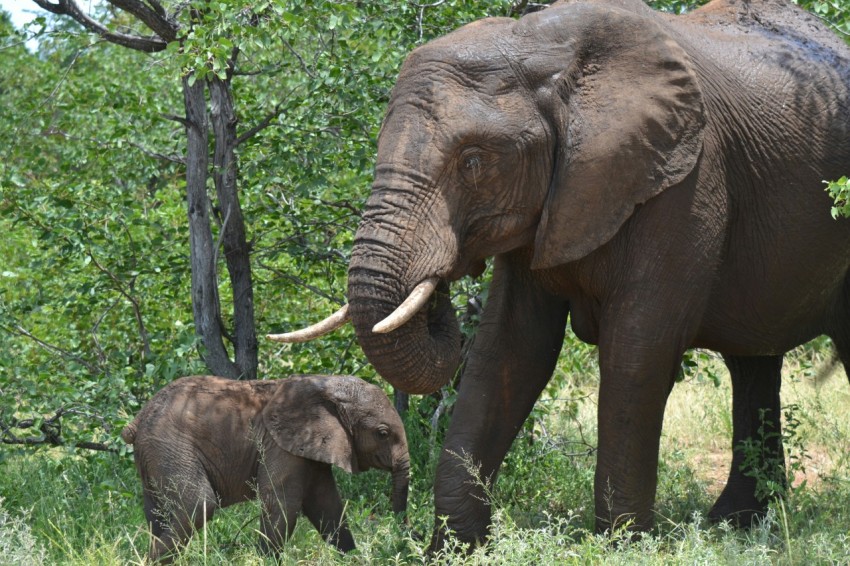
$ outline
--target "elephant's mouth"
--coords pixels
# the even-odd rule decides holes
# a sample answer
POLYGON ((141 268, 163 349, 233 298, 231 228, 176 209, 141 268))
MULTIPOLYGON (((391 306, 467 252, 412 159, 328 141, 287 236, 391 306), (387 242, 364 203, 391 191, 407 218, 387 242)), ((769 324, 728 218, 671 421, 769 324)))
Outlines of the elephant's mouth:
POLYGON ((453 281, 459 279, 464 276, 469 276, 476 278, 482 275, 486 269, 486 260, 481 259, 479 260, 474 260, 466 263, 452 271, 449 277, 446 278, 450 281, 453 281))

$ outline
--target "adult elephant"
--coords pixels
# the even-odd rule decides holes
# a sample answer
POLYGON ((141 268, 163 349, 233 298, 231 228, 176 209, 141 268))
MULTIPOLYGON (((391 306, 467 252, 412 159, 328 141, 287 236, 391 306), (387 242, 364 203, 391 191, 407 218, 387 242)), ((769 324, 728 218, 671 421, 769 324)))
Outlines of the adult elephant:
MULTIPOLYGON (((640 530, 652 527, 662 415, 684 351, 693 346, 722 352, 733 377, 735 443, 757 432, 761 408, 774 432, 779 430, 779 381, 783 353, 821 334, 831 336, 845 365, 850 364, 850 221, 833 221, 822 181, 850 171, 850 51, 822 23, 784 0, 716 1, 686 16, 656 14, 638 0, 564 2, 517 20, 487 18, 413 50, 403 65, 381 130, 374 184, 355 240, 349 270, 349 306, 359 342, 379 373, 396 387, 412 393, 429 393, 449 381, 458 366, 460 335, 446 290, 448 282, 483 271, 485 257, 495 256, 493 279, 479 330, 469 357, 436 475, 435 511, 462 540, 475 541, 487 535, 490 508, 456 455, 468 454, 486 477, 495 475, 514 437, 554 370, 569 315, 576 336, 599 347, 600 379, 595 493, 597 528, 602 531, 626 520, 640 530), (426 308, 402 308, 406 315, 391 314, 412 291, 426 298, 437 287, 426 308)), ((765 509, 735 455, 726 487, 711 514, 747 521, 765 509)), ((762 457, 782 454, 776 440, 762 457)))

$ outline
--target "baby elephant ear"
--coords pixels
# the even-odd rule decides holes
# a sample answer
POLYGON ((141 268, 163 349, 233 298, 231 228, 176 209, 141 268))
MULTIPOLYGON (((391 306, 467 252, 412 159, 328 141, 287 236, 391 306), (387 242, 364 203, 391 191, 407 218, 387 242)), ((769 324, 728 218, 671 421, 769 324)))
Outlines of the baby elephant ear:
POLYGON ((592 5, 583 5, 563 13, 571 17, 549 33, 566 34, 564 27, 571 29, 572 68, 555 75, 550 111, 557 140, 553 173, 535 241, 533 269, 549 268, 582 258, 610 240, 633 213, 636 207, 685 179, 695 167, 701 154, 705 120, 702 92, 691 59, 678 43, 658 25, 656 15, 638 14, 592 5))
POLYGON ((294 376, 281 381, 279 388, 262 411, 261 419, 262 425, 278 446, 296 456, 337 466, 350 473, 357 472, 358 468, 353 444, 352 433, 342 422, 338 405, 329 394, 328 382, 334 380, 334 376, 294 376))

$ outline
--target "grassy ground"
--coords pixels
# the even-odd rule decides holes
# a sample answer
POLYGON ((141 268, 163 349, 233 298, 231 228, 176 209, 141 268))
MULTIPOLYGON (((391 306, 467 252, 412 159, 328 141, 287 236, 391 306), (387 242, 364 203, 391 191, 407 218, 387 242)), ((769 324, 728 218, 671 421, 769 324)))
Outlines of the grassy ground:
MULTIPOLYGON (((814 380, 808 353, 787 361, 782 403, 790 407, 787 444, 794 480, 790 495, 781 505, 777 504, 763 524, 746 532, 707 523, 703 517, 725 482, 730 457, 731 407, 728 380, 714 358, 706 360, 690 378, 676 386, 668 404, 663 437, 655 532, 637 542, 598 537, 589 533, 593 522, 592 485, 594 458, 589 451, 595 444, 595 379, 564 370, 551 394, 541 401, 506 461, 494 490, 495 512, 492 544, 468 555, 458 550, 437 557, 439 562, 457 564, 846 564, 850 558, 850 422, 850 388, 842 371, 822 380, 814 380), (719 388, 708 378, 716 372, 720 379, 719 388)), ((148 541, 141 509, 139 483, 130 456, 80 454, 43 450, 37 452, 5 450, 0 454, 0 564, 142 564, 148 541)), ((359 547, 355 552, 343 557, 322 543, 307 521, 302 520, 279 561, 284 564, 367 564, 421 563, 432 525, 431 481, 438 441, 432 438, 425 418, 414 413, 407 418, 414 466, 409 528, 400 524, 389 513, 389 476, 371 472, 357 476, 337 475, 342 489, 349 500, 349 520, 359 547)), ((188 564, 275 564, 255 552, 258 505, 245 503, 220 512, 204 532, 198 534, 177 562, 188 564)))

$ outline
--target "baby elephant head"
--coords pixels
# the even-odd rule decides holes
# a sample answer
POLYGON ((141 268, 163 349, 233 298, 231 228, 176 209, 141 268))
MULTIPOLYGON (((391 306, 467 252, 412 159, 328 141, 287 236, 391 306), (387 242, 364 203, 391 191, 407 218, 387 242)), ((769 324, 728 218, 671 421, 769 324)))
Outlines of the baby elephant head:
POLYGON ((384 392, 378 387, 351 376, 293 376, 285 381, 262 411, 259 428, 268 432, 280 448, 296 456, 335 465, 349 472, 355 473, 374 468, 390 471, 393 477, 392 506, 394 512, 401 513, 406 509, 409 480, 409 462, 408 447, 403 423, 384 392))

